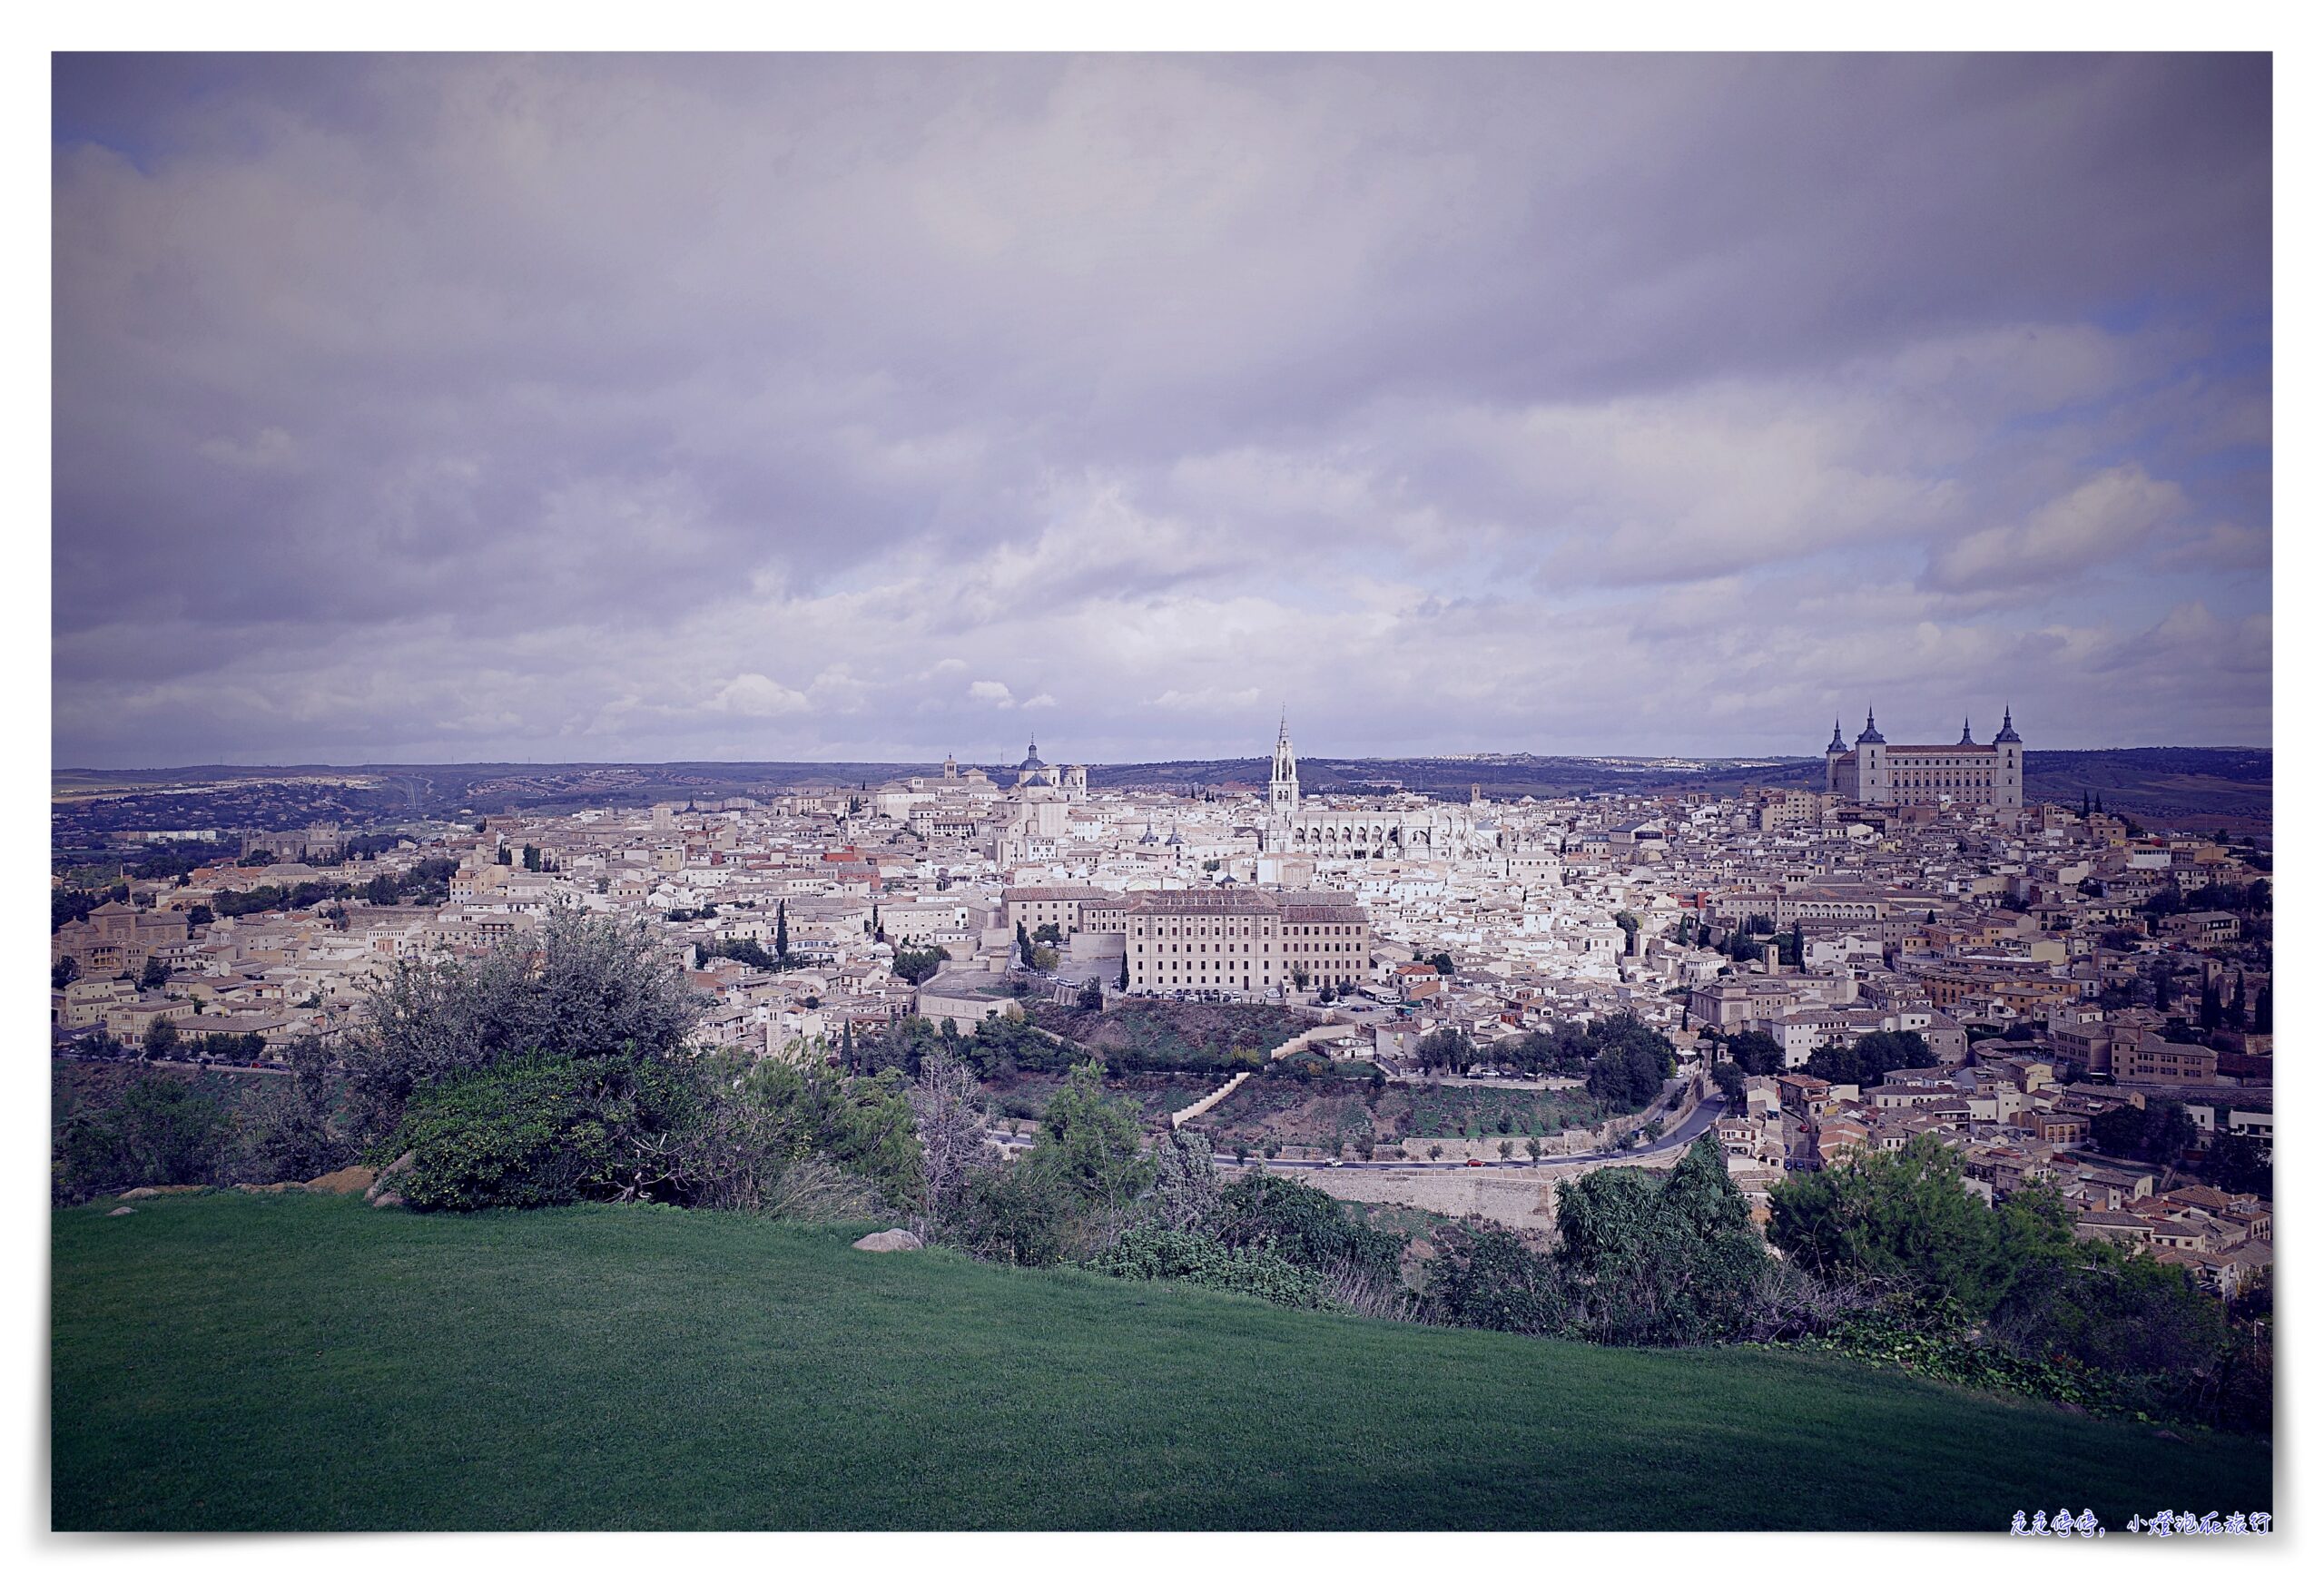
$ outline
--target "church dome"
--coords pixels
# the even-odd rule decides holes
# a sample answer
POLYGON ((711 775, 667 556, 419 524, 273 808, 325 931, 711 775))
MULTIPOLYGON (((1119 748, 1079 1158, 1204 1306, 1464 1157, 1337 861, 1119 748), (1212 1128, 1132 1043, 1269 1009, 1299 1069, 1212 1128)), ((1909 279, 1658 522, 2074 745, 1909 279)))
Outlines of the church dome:
POLYGON ((1029 740, 1027 758, 1017 767, 1021 771, 1029 772, 1044 770, 1049 767, 1039 758, 1036 743, 1029 740))

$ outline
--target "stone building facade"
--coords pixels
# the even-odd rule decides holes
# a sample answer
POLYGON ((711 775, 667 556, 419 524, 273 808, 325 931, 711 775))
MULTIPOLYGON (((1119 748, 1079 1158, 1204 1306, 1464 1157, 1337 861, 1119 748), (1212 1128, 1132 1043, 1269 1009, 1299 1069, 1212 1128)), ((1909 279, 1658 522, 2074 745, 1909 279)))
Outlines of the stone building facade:
POLYGON ((2024 745, 2005 708, 2004 725, 1992 744, 1976 743, 1965 719, 1960 742, 1950 744, 1888 744, 1870 713, 1853 747, 1844 742, 1837 721, 1826 752, 1827 795, 1854 803, 1887 806, 1945 804, 2014 809, 2024 807, 2024 745))
POLYGON ((1340 892, 1272 892, 1239 887, 1135 892, 1128 900, 1123 918, 1128 993, 1151 994, 1189 989, 1256 996, 1291 986, 1302 973, 1310 982, 1360 983, 1370 971, 1369 911, 1353 897, 1340 892))
POLYGON ((1455 858, 1473 855, 1493 844, 1479 831, 1474 799, 1470 807, 1431 801, 1413 806, 1329 807, 1302 801, 1295 756, 1285 720, 1274 752, 1262 845, 1263 851, 1304 853, 1328 858, 1455 858))

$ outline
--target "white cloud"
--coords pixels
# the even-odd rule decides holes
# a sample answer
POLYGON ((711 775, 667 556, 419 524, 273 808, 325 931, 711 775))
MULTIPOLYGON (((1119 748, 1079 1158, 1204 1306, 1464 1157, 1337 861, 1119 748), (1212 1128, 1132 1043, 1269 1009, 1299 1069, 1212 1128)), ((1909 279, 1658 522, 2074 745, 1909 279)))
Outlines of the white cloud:
POLYGON ((1015 707, 1015 701, 1010 689, 1004 683, 994 681, 978 681, 970 683, 967 691, 967 697, 973 703, 989 705, 1005 710, 1015 707))
POLYGON ((2046 505, 2018 524, 1985 528, 1939 550, 1930 563, 1930 580, 1936 587, 1953 589, 2040 585, 2130 559, 2157 530, 2185 509, 2186 497, 2176 484, 2152 479, 2135 464, 2109 469, 2046 505))
POLYGON ((725 683, 711 698, 707 706, 715 711, 760 718, 774 717, 802 713, 810 706, 806 695, 757 673, 744 673, 725 683))

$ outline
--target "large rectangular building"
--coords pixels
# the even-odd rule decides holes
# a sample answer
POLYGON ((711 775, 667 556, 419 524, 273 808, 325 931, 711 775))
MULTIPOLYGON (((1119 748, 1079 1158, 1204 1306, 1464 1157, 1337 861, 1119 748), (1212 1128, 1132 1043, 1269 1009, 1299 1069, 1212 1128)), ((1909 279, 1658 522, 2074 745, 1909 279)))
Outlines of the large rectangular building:
POLYGON ((1139 892, 1128 899, 1123 918, 1128 993, 1147 995, 1189 988, 1256 995, 1293 985, 1303 972, 1309 983, 1351 984, 1362 981, 1371 967, 1368 911, 1356 899, 1341 892, 1271 892, 1241 887, 1139 892))
POLYGON ((2017 808, 2024 807, 2024 745, 2005 709, 2004 727, 1991 744, 1976 743, 1965 720, 1962 740, 1953 744, 1887 744, 1868 711, 1866 727, 1852 749, 1843 740, 1837 722, 1827 751, 1827 794, 1853 803, 1886 806, 1942 806, 2017 808))

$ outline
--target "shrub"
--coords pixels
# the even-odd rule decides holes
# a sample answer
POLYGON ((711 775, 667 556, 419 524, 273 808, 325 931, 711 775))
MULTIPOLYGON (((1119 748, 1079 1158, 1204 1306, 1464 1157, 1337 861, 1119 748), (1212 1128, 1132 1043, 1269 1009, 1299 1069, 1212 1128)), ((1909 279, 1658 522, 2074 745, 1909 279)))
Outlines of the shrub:
POLYGON ((149 1074, 132 1083, 114 1102, 100 1112, 67 1122, 60 1140, 55 1190, 62 1201, 72 1204, 138 1186, 217 1184, 224 1179, 233 1137, 231 1115, 221 1102, 182 1082, 149 1074))
POLYGON ((1133 1226, 1087 1263, 1089 1269, 1125 1279, 1177 1281, 1215 1290, 1240 1293, 1285 1306, 1313 1308, 1324 1303, 1326 1286, 1322 1276, 1260 1247, 1233 1247, 1202 1232, 1173 1230, 1151 1222, 1133 1226))
POLYGON ((1229 1247, 1264 1247, 1304 1269, 1324 1271, 1345 1265, 1393 1284, 1406 1240, 1403 1235, 1351 1219, 1339 1201, 1316 1187, 1285 1178, 1258 1173, 1230 1185, 1219 1195, 1220 1209, 1213 1226, 1219 1239, 1229 1247))
POLYGON ((297 1040, 288 1054, 289 1074, 286 1078, 262 1080, 241 1113, 242 1161, 239 1168, 245 1179, 264 1182, 310 1180, 352 1164, 359 1154, 353 1140, 336 1124, 337 1088, 328 1056, 315 1038, 297 1040))
POLYGON ((940 1241, 979 1258, 1023 1265, 1044 1265, 1060 1262, 1071 1248, 1088 1243, 1082 1205, 1057 1177, 1045 1171, 1029 1168, 1023 1159, 1006 1168, 983 1168, 970 1175, 954 1217, 939 1228, 940 1241))
POLYGON ((400 1192, 413 1208, 455 1210, 543 1206, 584 1198, 684 1200, 692 1184, 691 1141, 703 1125, 696 1070, 691 1064, 614 1056, 580 1058, 558 1053, 537 1053, 435 1082, 414 1092, 388 1149, 414 1155, 413 1170, 400 1192))
POLYGON ((620 1056, 639 1063, 675 1053, 694 1023, 703 999, 686 987, 681 968, 645 925, 558 909, 548 913, 537 935, 510 939, 476 962, 441 957, 397 962, 369 999, 361 1023, 345 1051, 354 1133, 364 1141, 380 1140, 394 1131, 407 1102, 416 1089, 532 1051, 556 1051, 583 1061, 620 1056))
POLYGON ((572 1203, 610 1175, 614 1163, 606 1127, 592 1114, 585 1070, 567 1057, 544 1057, 501 1062, 489 1069, 451 1077, 413 1093, 391 1147, 413 1155, 413 1166, 398 1189, 414 1209, 468 1211, 494 1207, 527 1208, 572 1203))
POLYGON ((699 1205, 773 1214, 786 1175, 814 1159, 859 1180, 875 1206, 881 1199, 897 1209, 917 1205, 922 1197, 922 1155, 902 1075, 891 1068, 872 1077, 853 1077, 827 1065, 807 1048, 783 1061, 761 1059, 736 1049, 716 1052, 684 1068, 691 1101, 669 1119, 671 1142, 652 1145, 669 1151, 672 1195, 699 1205))
POLYGON ((1531 1250, 1512 1232, 1472 1216, 1433 1233, 1436 1256, 1428 1263, 1423 1299, 1429 1317, 1441 1323, 1533 1334, 1560 1334, 1565 1328, 1566 1300, 1555 1264, 1531 1250))

